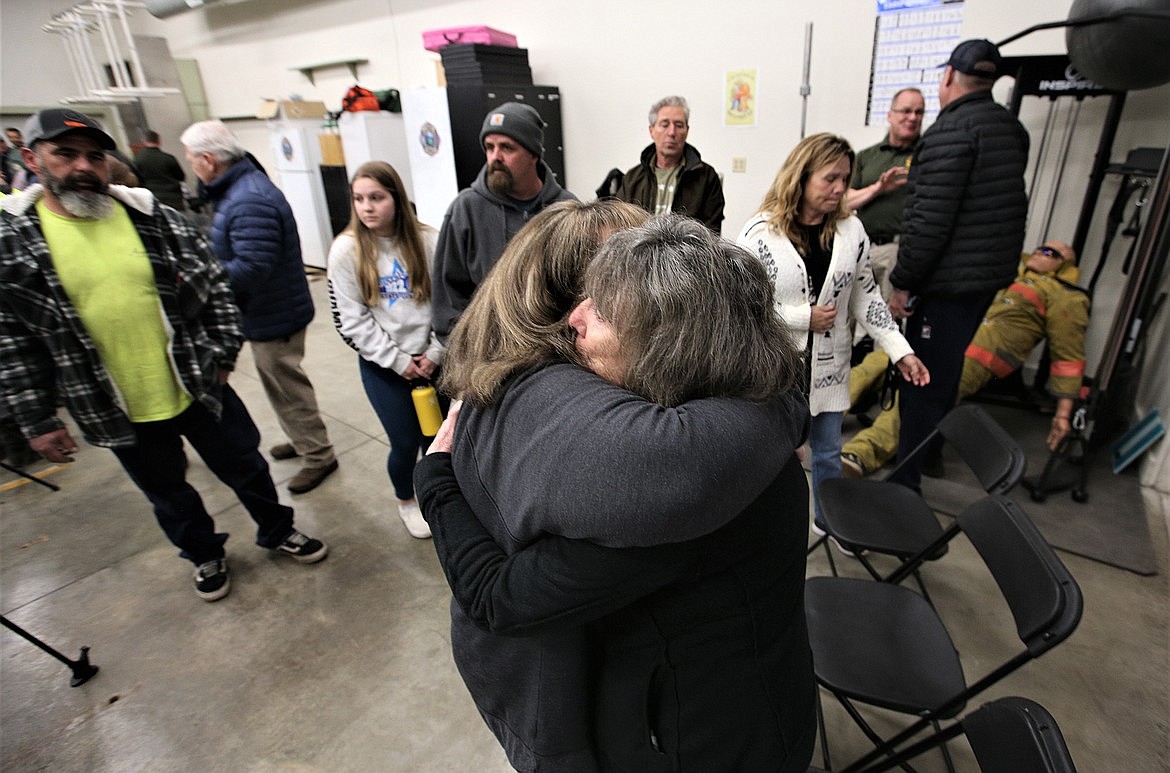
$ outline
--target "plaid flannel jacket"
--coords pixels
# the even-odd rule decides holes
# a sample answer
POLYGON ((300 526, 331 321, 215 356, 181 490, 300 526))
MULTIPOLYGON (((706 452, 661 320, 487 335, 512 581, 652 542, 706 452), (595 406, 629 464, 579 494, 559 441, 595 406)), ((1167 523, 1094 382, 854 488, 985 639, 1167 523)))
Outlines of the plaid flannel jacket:
MULTIPOLYGON (((98 356, 97 351, 54 270, 35 207, 43 192, 38 185, 0 201, 0 399, 29 439, 63 427, 56 408, 64 403, 89 443, 109 448, 134 445, 135 435, 120 393, 98 356)), ((148 191, 111 185, 109 194, 125 207, 143 243, 152 266, 168 340, 168 355, 180 385, 218 417, 221 407, 217 394, 218 373, 232 370, 243 339, 239 315, 224 271, 195 225, 178 212, 158 203, 148 191)))

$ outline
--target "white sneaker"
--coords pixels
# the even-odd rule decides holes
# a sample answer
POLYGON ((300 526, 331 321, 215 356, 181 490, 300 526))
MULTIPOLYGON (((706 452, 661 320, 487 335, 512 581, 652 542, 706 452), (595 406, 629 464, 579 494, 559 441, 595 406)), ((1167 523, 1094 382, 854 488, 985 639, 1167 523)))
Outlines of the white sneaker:
POLYGON ((428 525, 422 515, 416 500, 398 501, 399 515, 407 530, 414 537, 420 539, 427 539, 431 537, 431 532, 428 525))
MULTIPOLYGON (((829 541, 844 555, 848 557, 856 558, 856 553, 847 548, 832 535, 827 535, 826 531, 813 521, 810 526, 811 532, 819 537, 828 536, 829 541)), ((862 550, 863 555, 869 551, 862 550)))

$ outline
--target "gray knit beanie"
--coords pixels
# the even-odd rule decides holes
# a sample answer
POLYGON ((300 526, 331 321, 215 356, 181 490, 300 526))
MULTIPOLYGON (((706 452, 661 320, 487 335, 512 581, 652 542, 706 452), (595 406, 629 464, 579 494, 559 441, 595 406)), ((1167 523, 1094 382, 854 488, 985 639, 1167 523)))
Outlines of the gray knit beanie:
POLYGON ((482 147, 487 134, 502 134, 511 138, 539 158, 543 157, 544 123, 536 109, 527 103, 507 102, 490 111, 485 118, 479 139, 482 147))

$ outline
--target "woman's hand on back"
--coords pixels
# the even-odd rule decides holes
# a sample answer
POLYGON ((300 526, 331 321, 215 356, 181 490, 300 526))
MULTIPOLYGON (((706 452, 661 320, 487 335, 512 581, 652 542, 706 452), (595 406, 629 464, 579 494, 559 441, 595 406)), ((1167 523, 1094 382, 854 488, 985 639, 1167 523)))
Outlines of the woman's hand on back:
POLYGON ((428 455, 434 453, 450 453, 453 445, 454 429, 458 414, 462 404, 462 400, 456 400, 451 403, 448 414, 442 423, 436 435, 432 441, 427 451, 428 455))

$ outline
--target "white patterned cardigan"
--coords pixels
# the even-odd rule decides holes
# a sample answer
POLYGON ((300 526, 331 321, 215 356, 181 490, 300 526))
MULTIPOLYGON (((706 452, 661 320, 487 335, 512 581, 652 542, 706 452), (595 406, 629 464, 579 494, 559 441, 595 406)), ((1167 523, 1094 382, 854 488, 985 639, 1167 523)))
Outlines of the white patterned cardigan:
MULTIPOLYGON (((913 351, 894 321, 874 279, 869 260, 869 239, 860 221, 852 216, 837 223, 827 278, 815 305, 832 305, 839 309, 833 328, 812 337, 810 410, 812 414, 845 411, 849 406, 848 379, 855 321, 895 363, 913 351)), ((735 241, 762 260, 775 288, 777 313, 792 332, 795 344, 803 351, 808 346, 811 309, 811 281, 804 261, 787 237, 773 232, 767 226, 768 212, 758 212, 749 219, 735 241)))

